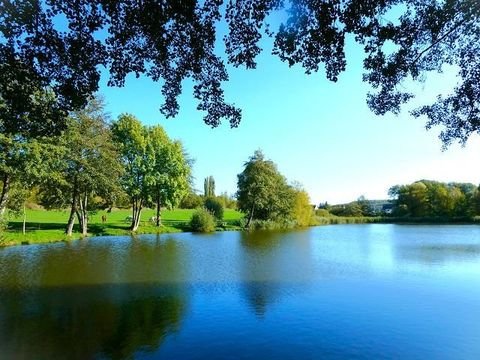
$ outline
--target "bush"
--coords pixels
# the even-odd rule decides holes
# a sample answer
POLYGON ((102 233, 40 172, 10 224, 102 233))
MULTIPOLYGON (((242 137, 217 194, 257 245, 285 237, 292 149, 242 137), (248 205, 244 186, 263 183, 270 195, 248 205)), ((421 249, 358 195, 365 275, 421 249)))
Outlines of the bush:
POLYGON ((215 231, 216 223, 214 216, 205 208, 201 208, 196 210, 192 216, 190 222, 190 227, 193 232, 199 232, 206 233, 215 231))
POLYGON ((203 204, 203 197, 197 194, 193 193, 189 193, 182 199, 179 205, 179 208, 184 209, 195 209, 201 207, 203 204))
POLYGON ((319 217, 332 217, 332 215, 328 210, 324 209, 319 209, 315 210, 315 215, 319 217))
POLYGON ((297 227, 297 225, 295 221, 283 220, 276 221, 272 220, 253 220, 250 225, 250 230, 284 230, 293 229, 297 227))
POLYGON ((216 219, 220 221, 223 220, 224 212, 224 208, 222 204, 218 199, 213 197, 210 197, 206 199, 204 205, 207 210, 212 214, 214 215, 216 219))

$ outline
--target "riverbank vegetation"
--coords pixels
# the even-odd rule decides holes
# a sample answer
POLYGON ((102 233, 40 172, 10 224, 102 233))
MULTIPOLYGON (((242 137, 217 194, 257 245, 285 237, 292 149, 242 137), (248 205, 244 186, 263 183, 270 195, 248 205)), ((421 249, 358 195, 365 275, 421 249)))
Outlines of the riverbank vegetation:
POLYGON ((323 224, 342 223, 428 223, 480 223, 480 187, 470 183, 445 183, 428 180, 420 180, 410 184, 392 186, 389 190, 390 200, 370 201, 362 197, 355 201, 347 204, 335 205, 321 204, 315 213, 318 222, 323 224))

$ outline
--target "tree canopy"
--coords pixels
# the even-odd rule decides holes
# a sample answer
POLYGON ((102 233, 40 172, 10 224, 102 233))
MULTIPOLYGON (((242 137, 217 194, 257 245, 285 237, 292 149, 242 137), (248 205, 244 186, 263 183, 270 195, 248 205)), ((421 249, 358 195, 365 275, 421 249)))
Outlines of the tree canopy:
POLYGON ((264 154, 258 149, 245 165, 243 172, 238 175, 238 180, 237 184, 238 190, 236 195, 238 200, 238 209, 245 213, 248 219, 247 228, 253 219, 263 220, 272 220, 274 221, 287 219, 290 215, 294 198, 291 188, 287 183, 286 179, 278 170, 275 164, 270 160, 265 159, 264 154))
POLYGON ((443 125, 442 139, 445 145, 457 140, 464 143, 473 132, 480 132, 480 2, 469 0, 370 0, 366 1, 344 0, 302 0, 290 2, 279 0, 230 0, 224 5, 222 1, 177 1, 47 0, 21 0, 0 2, 0 129, 12 132, 54 131, 62 125, 62 114, 85 105, 90 95, 98 90, 101 68, 105 67, 110 74, 109 85, 122 86, 128 74, 146 76, 161 83, 164 103, 159 110, 167 117, 175 116, 179 111, 178 97, 181 93, 183 79, 193 79, 193 95, 198 101, 198 110, 205 112, 204 122, 215 127, 225 118, 235 127, 241 120, 241 110, 225 100, 222 82, 229 80, 225 63, 255 69, 257 56, 261 51, 260 41, 264 35, 273 37, 273 53, 290 66, 298 64, 308 73, 316 72, 324 67, 328 80, 336 81, 347 65, 345 50, 346 39, 352 38, 364 48, 363 64, 365 71, 363 79, 374 88, 366 100, 375 114, 396 113, 414 95, 403 87, 406 80, 422 81, 428 71, 441 71, 444 65, 453 65, 458 73, 458 83, 451 93, 413 111, 414 116, 428 117, 427 127, 443 125), (216 54, 217 26, 224 18, 228 29, 224 38, 225 54, 216 54), (281 14, 282 22, 277 28, 270 24, 273 14, 281 14), (41 105, 34 99, 49 97, 48 106, 41 105))
POLYGON ((161 126, 144 126, 135 116, 128 114, 122 114, 112 126, 113 136, 121 155, 121 162, 125 171, 120 181, 125 193, 129 196, 132 207, 132 219, 131 230, 136 231, 140 224, 140 219, 142 208, 156 204, 157 209, 156 224, 160 226, 160 210, 162 205, 173 206, 177 205, 187 192, 189 188, 191 177, 190 163, 180 142, 170 140, 161 126))
POLYGON ((478 214, 478 205, 479 193, 478 189, 475 185, 467 183, 444 183, 427 180, 421 180, 408 185, 397 185, 390 188, 389 193, 393 199, 394 215, 416 217, 470 217, 478 214))
POLYGON ((72 235, 75 217, 76 215, 83 235, 87 235, 88 227, 88 211, 100 206, 112 205, 115 197, 121 191, 117 180, 123 172, 117 147, 113 142, 108 116, 105 112, 102 98, 91 99, 85 108, 80 111, 72 112, 67 121, 67 129, 56 139, 58 147, 57 154, 50 154, 44 157, 55 165, 43 167, 50 173, 50 180, 41 187, 42 204, 50 208, 70 208, 70 215, 66 229, 66 235, 72 235), (95 202, 96 197, 102 197, 103 203, 99 204, 95 202))

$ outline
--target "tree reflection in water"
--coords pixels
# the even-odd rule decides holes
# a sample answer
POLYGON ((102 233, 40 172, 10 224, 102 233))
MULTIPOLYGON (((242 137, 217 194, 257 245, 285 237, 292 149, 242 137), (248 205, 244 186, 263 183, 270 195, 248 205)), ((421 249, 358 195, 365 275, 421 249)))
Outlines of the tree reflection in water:
POLYGON ((88 359, 103 357, 114 359, 133 358, 137 351, 156 351, 168 335, 179 330, 186 307, 186 297, 179 289, 163 287, 154 288, 140 285, 109 285, 105 286, 92 286, 32 289, 28 291, 1 290, 0 315, 0 348, 5 358, 24 358, 35 354, 36 359, 59 359, 63 358, 88 359))

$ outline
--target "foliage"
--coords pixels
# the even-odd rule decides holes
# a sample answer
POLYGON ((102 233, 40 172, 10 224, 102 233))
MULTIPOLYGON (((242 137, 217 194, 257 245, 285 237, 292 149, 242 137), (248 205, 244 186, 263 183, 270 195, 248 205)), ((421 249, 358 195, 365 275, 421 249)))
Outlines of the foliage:
POLYGON ((224 213, 224 209, 223 205, 217 198, 213 197, 209 197, 205 199, 204 206, 216 219, 220 221, 223 220, 224 213))
POLYGON ((88 211, 97 209, 99 205, 105 207, 112 204, 113 200, 120 191, 117 181, 123 170, 119 161, 119 155, 116 147, 112 140, 112 136, 103 102, 100 98, 90 100, 84 109, 72 113, 67 120, 67 129, 57 138, 59 150, 56 154, 49 155, 54 167, 50 169, 50 180, 42 186, 42 204, 50 208, 61 208, 70 207, 71 215, 67 225, 66 233, 71 236, 75 217, 77 216, 83 235, 87 234, 88 211), (104 199, 107 203, 98 202, 98 197, 104 199))
POLYGON ((315 212, 315 216, 320 217, 331 217, 332 215, 328 210, 324 209, 316 209, 315 212))
POLYGON ((261 151, 257 150, 251 158, 245 164, 243 172, 238 175, 237 192, 238 208, 248 215, 247 228, 253 220, 282 220, 290 218, 294 196, 292 189, 288 185, 284 176, 280 174, 275 164, 271 161, 266 159, 261 151))
POLYGON ((257 219, 252 221, 249 227, 249 229, 254 230, 285 230, 294 228, 298 225, 293 221, 289 220, 259 220, 257 219))
POLYGON ((364 216, 363 212, 362 211, 362 207, 357 203, 359 202, 352 202, 352 203, 341 205, 336 205, 331 207, 330 212, 332 214, 336 216, 351 217, 359 217, 364 216))
POLYGON ((419 217, 470 217, 479 214, 477 205, 478 193, 478 189, 474 184, 456 183, 442 183, 434 181, 425 180, 421 180, 408 185, 397 185, 390 188, 389 194, 394 200, 394 215, 400 216, 419 217))
POLYGON ((214 217, 212 213, 210 213, 207 209, 203 208, 198 208, 194 213, 191 218, 190 223, 190 227, 193 232, 198 232, 207 233, 215 231, 216 226, 216 222, 214 217))
POLYGON ((292 217, 298 227, 306 227, 312 225, 314 219, 313 218, 314 213, 313 208, 310 202, 310 199, 307 192, 302 189, 295 189, 294 193, 295 193, 292 215, 292 217))
POLYGON ((52 167, 58 153, 62 151, 62 147, 58 146, 56 138, 41 137, 34 139, 29 139, 17 137, 13 138, 5 134, 0 134, 0 149, 4 151, 0 153, 0 174, 1 178, 0 182, 1 186, 0 199, 0 218, 4 216, 8 205, 13 203, 9 199, 11 192, 21 189, 27 191, 33 187, 47 183, 51 180, 52 174, 52 167))
POLYGON ((140 224, 141 211, 144 207, 152 203, 150 188, 155 184, 154 175, 155 156, 153 147, 148 145, 148 130, 135 116, 128 114, 122 114, 112 126, 114 140, 118 147, 121 155, 121 161, 125 170, 123 175, 120 180, 123 190, 127 193, 130 198, 132 209, 132 219, 131 230, 135 232, 140 224))
POLYGON ((86 1, 74 2, 65 0, 44 2, 25 0, 16 2, 6 1, 0 3, 0 63, 3 68, 0 73, 10 75, 0 79, 4 84, 15 83, 10 79, 34 79, 35 87, 23 89, 23 84, 12 90, 12 94, 24 90, 15 104, 19 104, 38 88, 51 88, 61 109, 70 111, 83 107, 87 100, 98 88, 101 66, 106 66, 110 74, 109 85, 122 87, 128 74, 145 75, 156 81, 163 80, 162 94, 166 100, 160 111, 167 117, 177 115, 179 108, 177 98, 181 92, 182 81, 187 78, 194 79, 194 96, 199 102, 198 109, 206 112, 204 122, 212 126, 217 126, 222 118, 228 118, 232 126, 237 126, 240 119, 240 110, 225 102, 221 82, 227 80, 228 76, 222 60, 214 53, 216 24, 220 17, 219 10, 220 3, 209 1, 203 3, 191 2, 166 2, 86 1))
POLYGON ((42 116, 36 116, 34 98, 47 90, 52 92, 53 105, 44 109, 58 109, 53 116, 46 116, 54 124, 61 124, 61 116, 54 115, 81 108, 98 88, 101 66, 105 66, 110 74, 109 85, 122 86, 128 74, 143 75, 156 81, 163 80, 162 91, 165 101, 160 111, 167 117, 176 115, 179 110, 178 98, 182 90, 182 82, 189 77, 194 82, 193 95, 199 101, 198 109, 206 112, 204 122, 215 127, 226 117, 234 127, 240 123, 241 111, 225 101, 222 84, 228 77, 224 61, 215 53, 219 21, 224 18, 228 29, 224 38, 227 61, 236 67, 255 68, 263 33, 274 38, 273 53, 290 66, 300 64, 308 74, 319 71, 324 65, 327 79, 335 82, 346 67, 346 38, 354 39, 365 51, 363 80, 376 90, 367 97, 368 106, 376 113, 399 112, 401 105, 414 97, 404 86, 406 80, 422 81, 429 71, 441 71, 444 65, 453 65, 458 71, 458 83, 451 95, 439 96, 433 104, 423 106, 412 113, 416 116, 427 115, 427 126, 442 125, 446 127, 441 136, 445 146, 455 140, 465 142, 469 135, 480 130, 480 110, 478 100, 480 96, 480 58, 480 4, 471 0, 426 1, 396 0, 374 1, 336 0, 321 1, 306 0, 289 2, 273 0, 229 1, 226 6, 220 1, 186 2, 130 1, 22 1, 4 1, 0 3, 0 91, 3 99, 0 108, 9 116, 0 116, 17 125, 24 114, 35 123, 42 124, 42 116), (268 22, 277 11, 284 19, 277 28, 268 22))
POLYGON ((191 174, 190 163, 180 142, 170 140, 164 130, 159 126, 148 127, 142 125, 140 121, 132 115, 123 114, 113 125, 112 129, 115 141, 120 148, 122 163, 125 169, 124 175, 121 179, 121 185, 130 198, 132 206, 132 221, 131 230, 136 231, 140 224, 141 211, 145 207, 155 204, 157 208, 157 226, 160 226, 160 207, 164 205, 172 207, 176 206, 189 188, 191 174))
POLYGON ((225 192, 218 196, 217 197, 217 198, 222 204, 224 208, 231 209, 236 209, 237 207, 237 203, 235 199, 230 196, 225 192))
POLYGON ((204 202, 204 198, 201 196, 192 192, 190 192, 185 195, 181 201, 180 200, 179 207, 182 209, 194 209, 198 208, 202 206, 204 202))
POLYGON ((154 183, 150 190, 157 208, 156 222, 158 227, 160 224, 160 212, 161 206, 166 206, 170 208, 176 207, 190 187, 191 177, 191 171, 190 162, 188 158, 181 142, 177 141, 171 141, 163 129, 159 126, 155 126, 148 129, 149 133, 148 143, 153 149, 155 163, 153 169, 153 179, 154 183))
POLYGON ((215 181, 213 177, 214 176, 210 176, 204 179, 204 195, 206 198, 209 197, 215 197, 215 181))

